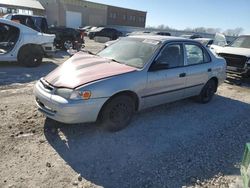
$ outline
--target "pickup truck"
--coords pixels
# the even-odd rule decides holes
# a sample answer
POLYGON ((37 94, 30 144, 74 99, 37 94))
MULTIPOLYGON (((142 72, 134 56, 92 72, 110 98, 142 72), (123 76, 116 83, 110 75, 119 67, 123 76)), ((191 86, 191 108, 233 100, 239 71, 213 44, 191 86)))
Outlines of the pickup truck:
POLYGON ((242 74, 242 76, 246 77, 250 77, 250 35, 242 35, 238 37, 231 43, 223 47, 215 46, 212 45, 210 48, 216 52, 217 54, 225 59, 227 63, 227 70, 235 72, 242 74))

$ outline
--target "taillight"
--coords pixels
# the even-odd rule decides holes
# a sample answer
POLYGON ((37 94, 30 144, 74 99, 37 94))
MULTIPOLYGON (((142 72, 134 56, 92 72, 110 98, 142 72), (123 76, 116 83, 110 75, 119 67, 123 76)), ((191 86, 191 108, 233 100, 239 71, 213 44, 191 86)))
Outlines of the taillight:
POLYGON ((84 39, 84 32, 81 31, 80 33, 81 35, 81 39, 84 39))

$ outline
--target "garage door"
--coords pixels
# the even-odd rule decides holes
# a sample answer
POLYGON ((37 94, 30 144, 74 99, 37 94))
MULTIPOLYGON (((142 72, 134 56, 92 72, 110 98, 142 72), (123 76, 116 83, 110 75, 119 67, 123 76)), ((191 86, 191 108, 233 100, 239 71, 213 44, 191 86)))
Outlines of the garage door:
POLYGON ((77 28, 82 25, 82 14, 79 12, 66 11, 66 26, 69 27, 73 28, 77 28))

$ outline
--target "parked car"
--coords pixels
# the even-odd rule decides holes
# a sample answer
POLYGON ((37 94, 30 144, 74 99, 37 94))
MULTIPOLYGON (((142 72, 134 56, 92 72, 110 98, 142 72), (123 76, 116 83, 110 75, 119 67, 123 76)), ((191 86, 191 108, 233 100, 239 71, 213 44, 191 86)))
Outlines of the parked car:
POLYGON ((241 73, 243 76, 248 77, 250 76, 250 35, 242 35, 235 39, 232 43, 228 45, 223 47, 217 46, 212 46, 213 50, 220 56, 226 59, 227 65, 227 69, 234 72, 241 73))
POLYGON ((46 33, 48 32, 48 28, 47 19, 43 16, 32 15, 16 14, 8 14, 4 16, 4 18, 15 21, 19 23, 27 26, 39 32, 46 33))
POLYGON ((96 28, 95 30, 89 31, 89 34, 88 35, 90 39, 94 39, 94 37, 107 37, 111 39, 111 40, 115 40, 121 36, 122 36, 122 33, 119 31, 113 28, 101 27, 96 28))
POLYGON ((0 18, 0 61, 17 61, 22 64, 29 67, 34 67, 40 65, 44 56, 55 52, 55 48, 53 44, 55 35, 51 35, 38 32, 26 26, 12 21, 7 19, 0 18))
POLYGON ((118 41, 94 55, 86 53, 80 52, 76 54, 45 77, 40 79, 35 86, 34 92, 38 109, 48 117, 61 122, 68 123, 93 122, 99 119, 108 130, 117 131, 127 126, 136 111, 169 102, 193 96, 196 96, 201 103, 206 103, 211 100, 218 87, 224 80, 226 76, 226 63, 223 58, 216 56, 197 41, 174 37, 156 36, 144 35, 146 36, 134 36, 122 38, 118 41))
POLYGON ((214 40, 211 38, 198 38, 194 39, 194 40, 198 41, 202 44, 207 47, 209 47, 213 44, 214 40))
POLYGON ((225 36, 223 35, 225 34, 217 33, 216 33, 214 37, 215 38, 195 38, 194 40, 201 42, 202 44, 209 48, 213 51, 214 51, 214 47, 216 46, 217 47, 223 47, 227 45, 227 41, 225 36))
POLYGON ((168 32, 160 31, 135 31, 130 33, 129 33, 125 36, 140 35, 146 35, 144 34, 153 35, 159 35, 166 36, 170 36, 172 35, 168 32))
POLYGON ((84 34, 84 36, 88 36, 87 33, 93 26, 87 26, 83 27, 79 27, 78 30, 84 34))
POLYGON ((170 36, 172 35, 168 32, 160 31, 155 31, 157 32, 153 32, 153 34, 158 35, 166 36, 170 36))
POLYGON ((184 34, 179 37, 190 39, 202 38, 202 36, 198 34, 186 35, 188 34, 184 34))
POLYGON ((48 26, 46 18, 42 16, 33 15, 13 14, 8 14, 3 17, 5 18, 14 21, 27 26, 39 32, 51 34, 55 34, 56 36, 54 43, 55 42, 56 47, 66 49, 68 49, 72 48, 77 49, 81 47, 84 43, 84 33, 75 29, 71 28, 61 27, 52 27, 48 28, 48 26))
POLYGON ((48 29, 48 33, 56 35, 55 42, 56 47, 59 48, 65 49, 67 50, 72 48, 75 49, 81 48, 84 43, 84 34, 77 30, 72 28, 62 27, 51 27, 48 29))

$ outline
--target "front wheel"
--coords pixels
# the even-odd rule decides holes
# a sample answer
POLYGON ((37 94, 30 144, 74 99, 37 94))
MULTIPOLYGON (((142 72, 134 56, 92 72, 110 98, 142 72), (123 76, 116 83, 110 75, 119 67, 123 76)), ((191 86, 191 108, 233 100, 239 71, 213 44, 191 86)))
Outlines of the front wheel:
POLYGON ((120 96, 118 96, 112 99, 107 104, 104 108, 102 112, 102 123, 105 129, 112 132, 118 131, 126 127, 130 122, 132 118, 135 111, 135 104, 134 100, 131 97, 124 95, 120 96))
POLYGON ((213 97, 215 92, 216 92, 217 87, 216 82, 212 79, 208 81, 205 85, 200 93, 197 97, 198 102, 205 104, 206 103, 210 102, 213 97))

